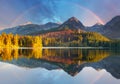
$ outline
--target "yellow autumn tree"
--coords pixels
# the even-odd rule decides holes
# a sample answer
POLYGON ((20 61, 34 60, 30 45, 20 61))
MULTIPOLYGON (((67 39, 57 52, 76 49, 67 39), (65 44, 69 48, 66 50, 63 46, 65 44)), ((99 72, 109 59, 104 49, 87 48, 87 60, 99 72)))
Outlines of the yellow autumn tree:
POLYGON ((35 36, 33 40, 33 48, 41 48, 42 46, 42 38, 39 36, 35 36))

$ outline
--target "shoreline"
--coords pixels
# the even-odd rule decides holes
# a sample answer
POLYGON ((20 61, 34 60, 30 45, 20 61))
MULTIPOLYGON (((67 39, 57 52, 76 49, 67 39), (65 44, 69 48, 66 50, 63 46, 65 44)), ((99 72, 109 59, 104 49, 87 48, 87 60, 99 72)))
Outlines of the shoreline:
POLYGON ((42 49, 106 49, 108 47, 42 47, 42 49))
POLYGON ((20 47, 16 48, 18 47, 14 48, 13 46, 13 48, 7 47, 2 48, 2 46, 0 49, 6 49, 4 48, 8 49, 6 48, 11 49, 109 49, 109 47, 35 47, 37 48, 31 47, 20 47))

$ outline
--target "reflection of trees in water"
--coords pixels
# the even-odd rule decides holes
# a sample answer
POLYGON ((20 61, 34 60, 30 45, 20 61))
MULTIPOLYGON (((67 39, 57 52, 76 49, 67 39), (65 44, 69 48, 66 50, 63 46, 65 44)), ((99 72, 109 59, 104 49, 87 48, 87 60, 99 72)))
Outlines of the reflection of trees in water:
POLYGON ((15 49, 4 48, 6 49, 0 49, 0 56, 3 61, 10 61, 14 59, 17 59, 18 57, 18 49, 13 50, 15 49))
POLYGON ((81 59, 89 62, 96 62, 101 60, 106 57, 110 55, 110 52, 106 50, 83 50, 82 54, 83 52, 82 56, 79 56, 83 58, 81 59))
POLYGON ((19 56, 22 56, 28 58, 33 58, 38 59, 42 58, 42 49, 20 49, 19 52, 19 56))
POLYGON ((42 49, 44 50, 40 49, 10 49, 4 48, 6 49, 1 49, 0 52, 0 56, 2 60, 6 61, 16 59, 16 60, 21 57, 29 58, 42 59, 55 62, 67 63, 68 64, 83 62, 95 62, 99 61, 108 56, 111 54, 111 51, 105 50, 92 50, 86 49, 88 50, 84 49, 86 50, 78 49, 42 49))
POLYGON ((12 61, 13 59, 16 60, 21 57, 32 58, 40 59, 42 56, 42 49, 32 49, 34 50, 30 49, 17 49, 3 48, 5 49, 0 49, 0 58, 4 61, 12 61))
POLYGON ((72 49, 66 50, 68 49, 47 49, 43 50, 43 59, 52 60, 52 61, 61 62, 59 61, 66 63, 67 61, 68 64, 71 63, 86 62, 96 62, 101 60, 106 57, 110 55, 110 52, 106 50, 89 50, 75 49, 74 50, 72 49))
POLYGON ((33 58, 39 59, 42 58, 42 49, 33 49, 32 52, 33 58))

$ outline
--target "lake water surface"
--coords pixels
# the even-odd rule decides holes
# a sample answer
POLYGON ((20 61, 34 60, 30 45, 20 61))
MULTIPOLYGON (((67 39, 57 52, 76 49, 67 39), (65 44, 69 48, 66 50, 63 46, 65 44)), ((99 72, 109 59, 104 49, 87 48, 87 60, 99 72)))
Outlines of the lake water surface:
POLYGON ((0 84, 120 84, 120 54, 119 50, 91 49, 65 49, 61 48, 63 49, 0 49, 0 84))

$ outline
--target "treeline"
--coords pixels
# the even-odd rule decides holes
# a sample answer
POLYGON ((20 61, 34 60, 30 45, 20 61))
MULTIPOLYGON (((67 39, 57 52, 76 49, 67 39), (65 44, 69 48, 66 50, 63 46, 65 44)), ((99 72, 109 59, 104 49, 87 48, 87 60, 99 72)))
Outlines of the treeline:
POLYGON ((120 49, 120 40, 111 40, 113 41, 109 42, 109 47, 112 49, 120 49))
POLYGON ((12 48, 25 47, 42 47, 42 38, 39 36, 20 36, 16 34, 17 35, 14 35, 10 33, 11 34, 2 33, 0 36, 0 47, 2 48, 7 47, 12 48))
POLYGON ((48 47, 107 47, 113 49, 119 49, 120 47, 120 41, 116 40, 111 40, 100 34, 95 32, 79 32, 81 33, 74 31, 75 32, 71 31, 68 32, 66 31, 62 32, 57 32, 56 34, 56 32, 40 35, 42 36, 26 36, 28 35, 24 36, 14 35, 10 33, 11 34, 2 33, 0 36, 0 47, 4 48, 5 47, 15 48, 18 47, 43 47, 41 46, 48 47))

